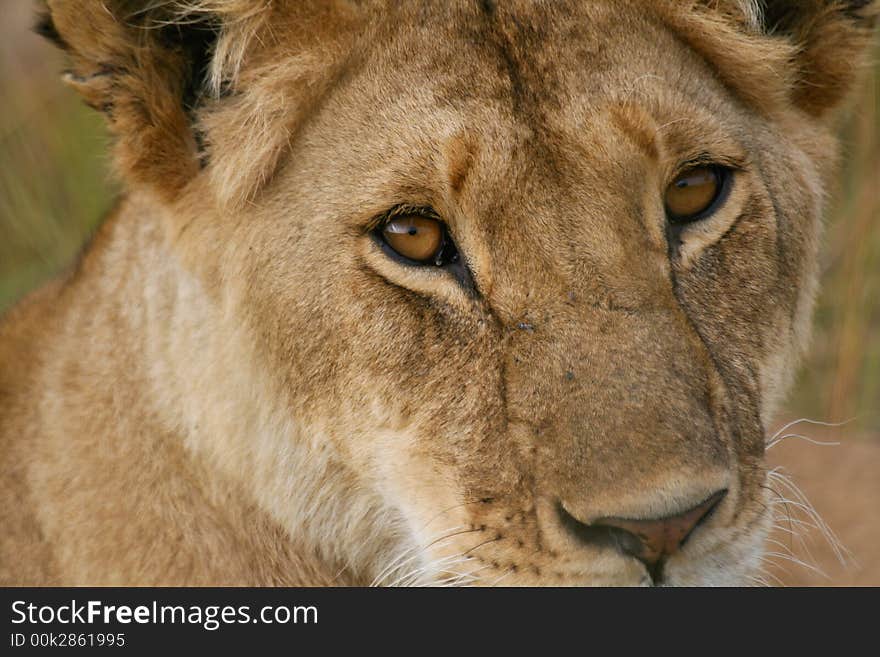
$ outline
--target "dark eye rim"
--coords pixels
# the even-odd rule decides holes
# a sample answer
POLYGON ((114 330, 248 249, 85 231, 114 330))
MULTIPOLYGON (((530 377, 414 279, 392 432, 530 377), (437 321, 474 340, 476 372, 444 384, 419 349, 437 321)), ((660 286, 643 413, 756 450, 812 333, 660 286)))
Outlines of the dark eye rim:
POLYGON ((403 265, 420 268, 429 267, 442 268, 460 261, 460 254, 450 235, 446 224, 433 209, 425 207, 401 206, 396 206, 375 219, 374 226, 370 231, 370 235, 382 250, 385 255, 403 265), (390 245, 384 235, 383 229, 390 221, 406 215, 415 215, 438 222, 442 231, 441 244, 435 257, 421 261, 409 258, 401 254, 390 245))
POLYGON ((710 203, 700 212, 689 215, 677 215, 671 212, 664 202, 664 207, 668 223, 675 227, 681 227, 701 221, 713 215, 728 199, 732 186, 734 175, 734 168, 715 163, 707 163, 695 162, 683 167, 676 175, 673 180, 690 170, 698 168, 708 168, 714 173, 718 181, 718 190, 710 203))

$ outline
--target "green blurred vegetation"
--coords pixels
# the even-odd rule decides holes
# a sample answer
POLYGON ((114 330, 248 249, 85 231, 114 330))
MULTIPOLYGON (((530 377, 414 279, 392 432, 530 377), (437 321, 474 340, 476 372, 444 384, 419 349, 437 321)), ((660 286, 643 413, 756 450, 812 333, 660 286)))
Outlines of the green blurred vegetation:
MULTIPOLYGON (((87 108, 58 79, 64 58, 28 30, 31 19, 29 1, 4 4, 4 23, 0 27, 0 87, 3 103, 0 109, 0 311, 70 262, 111 204, 118 190, 109 175, 107 135, 101 117, 87 108)), ((830 421, 857 418, 847 431, 880 433, 880 64, 855 99, 854 110, 842 130, 846 159, 830 213, 823 254, 823 285, 819 300, 813 349, 799 376, 787 413, 830 421)), ((880 47, 876 49, 875 61, 880 61, 880 47)))
POLYGON ((844 160, 837 188, 833 192, 822 256, 823 271, 817 308, 813 344, 789 403, 791 414, 829 421, 853 420, 851 428, 880 433, 880 38, 877 38, 871 61, 875 63, 854 99, 853 108, 841 130, 844 160))
POLYGON ((108 137, 102 118, 83 104, 59 79, 65 63, 61 54, 30 31, 35 4, 19 0, 3 3, 0 27, 0 226, 0 311, 26 292, 71 262, 87 237, 110 206, 116 191, 109 175, 108 137))
POLYGON ((73 256, 110 204, 112 193, 106 174, 103 126, 82 105, 62 96, 45 105, 35 114, 26 114, 16 107, 26 119, 26 124, 10 122, 10 112, 0 113, 0 224, 3 238, 0 242, 0 309, 43 280, 51 273, 72 260, 73 256))

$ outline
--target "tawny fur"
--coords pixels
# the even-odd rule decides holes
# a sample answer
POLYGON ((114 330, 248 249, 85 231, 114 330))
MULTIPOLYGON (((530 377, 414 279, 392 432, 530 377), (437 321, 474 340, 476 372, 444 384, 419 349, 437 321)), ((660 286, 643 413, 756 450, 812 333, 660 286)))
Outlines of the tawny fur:
POLYGON ((742 584, 759 565, 768 525, 764 433, 808 338, 824 191, 836 164, 833 118, 858 74, 860 54, 870 38, 876 3, 815 1, 792 15, 787 2, 676 1, 381 3, 192 0, 159 2, 49 0, 45 28, 71 55, 70 83, 108 117, 126 193, 70 273, 21 301, 0 325, 0 584, 410 584, 414 583, 649 584, 643 565, 606 547, 580 545, 560 527, 558 504, 579 518, 668 516, 718 488, 729 489, 723 504, 665 568, 669 584, 742 584), (389 260, 368 234, 377 217, 397 203, 431 207, 445 220, 473 276, 472 289, 441 269, 414 269, 389 260), (730 196, 714 217, 683 232, 680 247, 669 244, 662 192, 681 163, 709 154, 739 169, 730 196))

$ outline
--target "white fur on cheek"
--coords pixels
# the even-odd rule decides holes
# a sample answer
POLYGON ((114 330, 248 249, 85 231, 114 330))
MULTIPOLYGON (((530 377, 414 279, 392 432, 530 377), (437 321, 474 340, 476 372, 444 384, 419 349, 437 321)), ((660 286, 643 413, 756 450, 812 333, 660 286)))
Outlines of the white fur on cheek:
POLYGON ((179 270, 178 302, 188 307, 170 341, 155 341, 167 352, 150 359, 154 366, 153 379, 159 383, 152 391, 158 402, 170 408, 183 403, 186 446, 240 484, 289 534, 294 544, 365 578, 407 539, 407 530, 399 514, 378 495, 337 452, 328 427, 299 422, 281 402, 283 398, 259 366, 259 357, 250 346, 254 341, 235 314, 216 307, 201 290, 197 279, 179 270))

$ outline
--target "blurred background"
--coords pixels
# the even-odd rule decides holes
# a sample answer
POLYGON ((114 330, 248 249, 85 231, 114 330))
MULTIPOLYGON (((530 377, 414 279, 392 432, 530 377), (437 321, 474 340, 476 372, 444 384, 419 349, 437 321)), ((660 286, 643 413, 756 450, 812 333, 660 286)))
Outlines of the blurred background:
MULTIPOLYGON (((780 523, 770 551, 779 553, 765 575, 768 584, 880 584, 880 65, 874 64, 855 98, 852 112, 840 128, 846 157, 833 198, 824 247, 822 289, 815 318, 815 337, 810 355, 801 369, 796 387, 775 427, 803 418, 820 422, 845 424, 831 428, 803 421, 782 432, 841 445, 817 445, 793 435, 769 451, 770 460, 792 476, 851 555, 846 565, 840 564, 828 539, 814 525, 822 525, 782 483, 775 485, 792 518, 780 523), (791 563, 789 552, 805 565, 791 563)), ((69 264, 111 204, 119 189, 109 173, 108 138, 101 117, 81 103, 58 79, 65 65, 63 55, 30 31, 33 4, 24 0, 0 0, 3 18, 0 29, 0 311, 69 264)), ((880 41, 871 61, 880 62, 880 41)))

